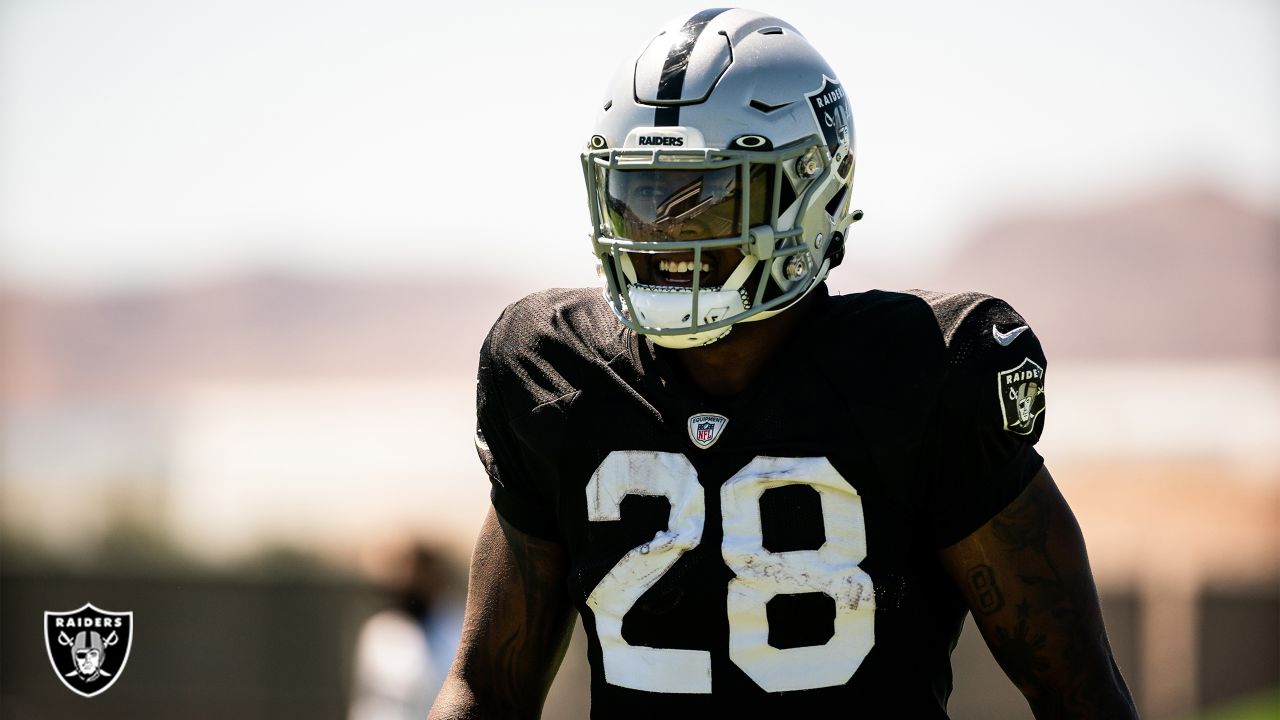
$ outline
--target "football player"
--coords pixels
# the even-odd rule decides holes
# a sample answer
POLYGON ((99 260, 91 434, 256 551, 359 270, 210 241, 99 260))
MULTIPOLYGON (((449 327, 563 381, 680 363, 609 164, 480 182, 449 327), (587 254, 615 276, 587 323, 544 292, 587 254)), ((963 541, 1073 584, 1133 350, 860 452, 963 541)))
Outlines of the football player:
POLYGON ((492 482, 492 506, 475 550, 463 643, 431 718, 536 717, 565 651, 576 610, 587 630, 593 718, 764 717, 945 717, 952 680, 949 658, 967 613, 972 613, 993 654, 1039 717, 1134 717, 1133 705, 1109 648, 1080 530, 1034 447, 1045 424, 1045 358, 1035 333, 1009 304, 981 294, 871 292, 833 297, 822 281, 841 260, 850 225, 854 140, 848 97, 836 74, 795 28, 776 18, 740 9, 712 9, 669 24, 619 71, 582 158, 595 248, 606 289, 552 290, 509 305, 480 350, 476 445, 492 482))

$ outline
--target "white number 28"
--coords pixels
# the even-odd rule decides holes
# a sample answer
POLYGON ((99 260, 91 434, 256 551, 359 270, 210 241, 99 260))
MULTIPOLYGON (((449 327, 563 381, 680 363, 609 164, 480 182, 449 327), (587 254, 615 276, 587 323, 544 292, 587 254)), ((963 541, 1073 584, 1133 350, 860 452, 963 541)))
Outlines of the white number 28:
MULTIPOLYGON (((866 537, 861 498, 825 458, 757 457, 723 484, 721 491, 723 534, 722 557, 736 577, 729 582, 726 609, 730 629, 729 654, 732 661, 767 692, 779 692, 842 685, 850 679, 874 644, 874 589, 871 579, 858 565, 866 556, 866 537), (808 485, 819 493, 826 539, 818 549, 772 552, 764 547, 760 501, 766 490, 796 484, 808 485), (823 592, 835 601, 834 634, 825 644, 781 649, 769 645, 766 605, 775 595, 823 592)), ((645 451, 614 451, 596 469, 586 488, 588 518, 592 521, 619 521, 621 501, 628 495, 663 496, 671 506, 667 529, 625 554, 595 587, 586 600, 594 615, 606 679, 610 684, 647 691, 671 693, 710 693, 712 685, 710 651, 633 646, 622 639, 622 620, 637 600, 663 576, 684 553, 700 545, 706 518, 704 492, 692 463, 682 454, 645 451)))

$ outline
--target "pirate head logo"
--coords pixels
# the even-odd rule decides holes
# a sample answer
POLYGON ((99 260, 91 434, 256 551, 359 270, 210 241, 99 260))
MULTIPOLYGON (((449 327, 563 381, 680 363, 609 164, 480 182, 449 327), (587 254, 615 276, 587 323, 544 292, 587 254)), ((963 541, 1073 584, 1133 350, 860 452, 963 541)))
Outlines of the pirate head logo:
POLYGON ((851 113, 844 89, 840 83, 823 75, 823 86, 812 93, 806 95, 817 122, 822 131, 830 154, 834 155, 838 146, 849 141, 851 136, 851 113))
POLYGON ((111 612, 98 609, 91 604, 87 604, 72 612, 45 612, 45 631, 46 649, 55 672, 61 681, 72 691, 85 697, 92 697, 103 692, 116 682, 126 663, 131 647, 132 625, 132 612, 111 612))
POLYGON ((118 644, 118 633, 114 631, 104 640, 98 631, 79 631, 76 635, 74 641, 69 640, 65 632, 59 634, 59 643, 71 646, 76 675, 87 682, 95 681, 103 677, 110 677, 102 668, 106 648, 118 644))
POLYGON ((688 426, 689 436, 694 445, 701 449, 707 449, 717 441, 728 422, 728 418, 722 415, 713 413, 705 413, 692 415, 688 420, 688 426))
POLYGON ((1027 357, 1015 368, 998 373, 997 380, 1005 429, 1016 434, 1029 435, 1034 431, 1037 418, 1045 411, 1044 380, 1044 369, 1027 357))

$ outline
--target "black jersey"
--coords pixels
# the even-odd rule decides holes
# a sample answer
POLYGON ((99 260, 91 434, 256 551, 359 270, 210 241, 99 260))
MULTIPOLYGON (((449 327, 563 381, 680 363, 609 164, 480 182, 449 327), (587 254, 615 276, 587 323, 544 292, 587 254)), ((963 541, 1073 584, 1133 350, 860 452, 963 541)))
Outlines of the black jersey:
POLYGON ((745 717, 835 709, 852 717, 943 717, 951 685, 950 659, 966 611, 962 598, 942 570, 936 552, 976 530, 1018 495, 1043 464, 1033 447, 1043 427, 1045 357, 1024 320, 1003 301, 977 294, 871 292, 831 297, 821 285, 813 311, 747 389, 733 398, 703 397, 664 350, 620 326, 597 290, 554 290, 532 295, 506 308, 482 348, 479 373, 477 449, 492 481, 492 502, 503 519, 525 533, 562 542, 570 555, 568 589, 588 633, 593 718, 690 717, 730 711, 745 717))

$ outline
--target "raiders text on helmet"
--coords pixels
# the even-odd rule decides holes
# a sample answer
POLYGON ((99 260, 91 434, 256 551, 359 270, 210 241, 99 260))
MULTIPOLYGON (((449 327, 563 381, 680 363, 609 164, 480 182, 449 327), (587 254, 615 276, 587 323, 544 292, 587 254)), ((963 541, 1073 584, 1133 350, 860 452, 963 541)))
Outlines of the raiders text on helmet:
POLYGON ((607 298, 623 324, 665 346, 683 348, 704 345, 725 336, 736 322, 768 318, 797 302, 841 260, 847 227, 862 214, 848 211, 854 160, 853 124, 844 89, 822 57, 795 28, 776 18, 743 9, 710 9, 668 24, 617 74, 582 159, 591 210, 593 250, 602 265, 607 298), (715 262, 725 248, 741 251, 725 268, 715 262))

